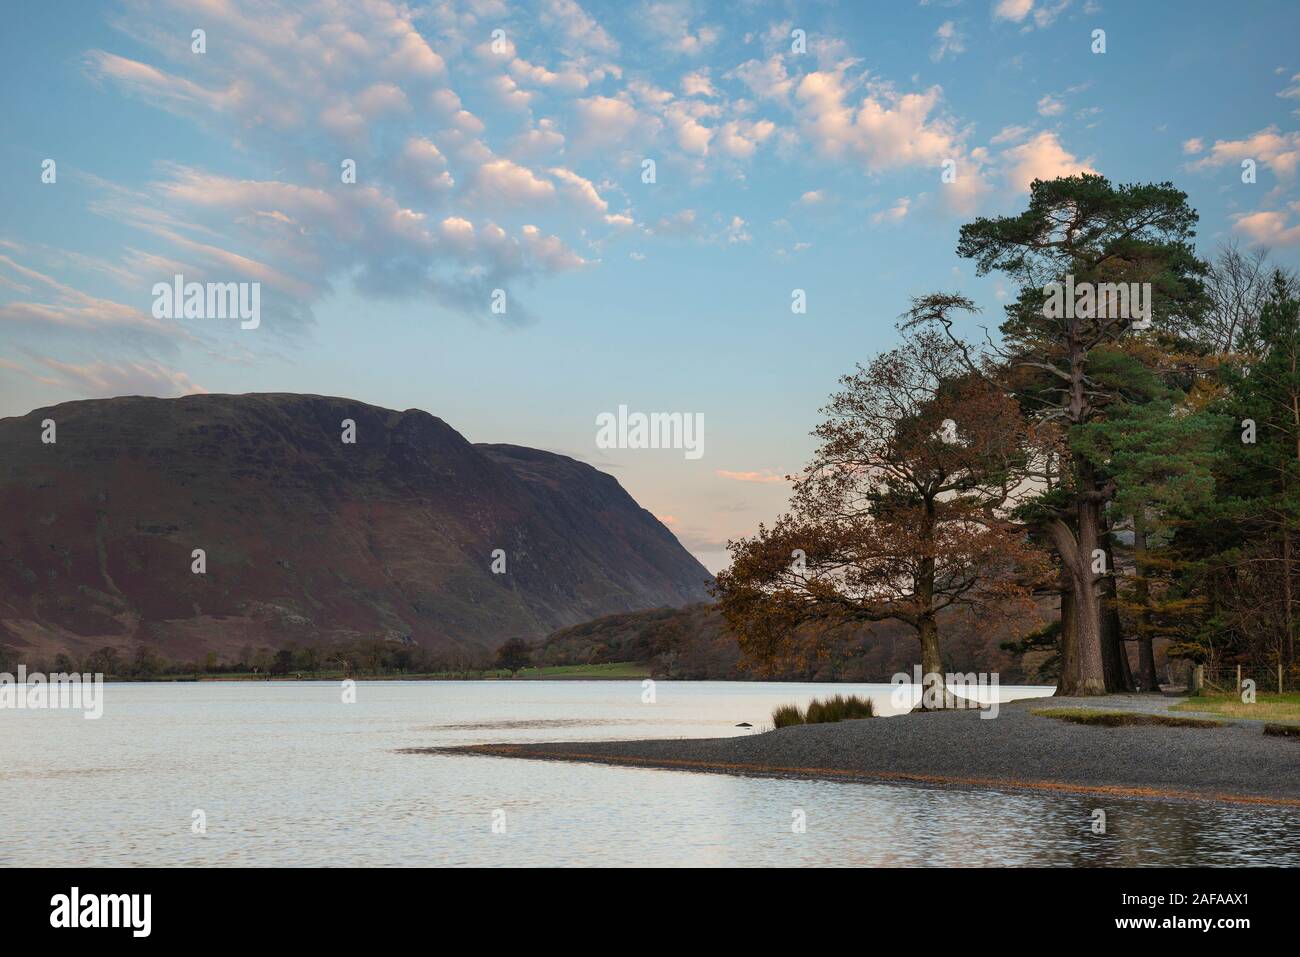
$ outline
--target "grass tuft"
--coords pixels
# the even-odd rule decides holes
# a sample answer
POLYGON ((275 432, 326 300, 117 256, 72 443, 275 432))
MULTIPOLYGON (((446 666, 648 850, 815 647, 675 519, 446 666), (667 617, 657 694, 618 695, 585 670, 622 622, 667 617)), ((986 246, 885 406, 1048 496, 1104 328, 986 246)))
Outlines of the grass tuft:
POLYGON ((791 725, 825 723, 874 717, 874 708, 871 699, 852 695, 845 696, 837 694, 824 700, 813 699, 805 710, 801 710, 797 705, 782 705, 775 709, 772 716, 774 727, 779 728, 791 725))
POLYGON ((1123 711, 1111 711, 1088 708, 1047 708, 1030 710, 1032 714, 1086 725, 1109 727, 1132 726, 1153 726, 1207 728, 1223 727, 1222 722, 1212 720, 1178 717, 1157 714, 1123 711))
POLYGON ((780 728, 788 726, 804 724, 805 720, 803 712, 796 704, 779 705, 773 712, 772 717, 774 728, 780 728))
POLYGON ((1264 735, 1288 737, 1300 739, 1300 725, 1290 724, 1277 724, 1269 723, 1264 726, 1264 735))

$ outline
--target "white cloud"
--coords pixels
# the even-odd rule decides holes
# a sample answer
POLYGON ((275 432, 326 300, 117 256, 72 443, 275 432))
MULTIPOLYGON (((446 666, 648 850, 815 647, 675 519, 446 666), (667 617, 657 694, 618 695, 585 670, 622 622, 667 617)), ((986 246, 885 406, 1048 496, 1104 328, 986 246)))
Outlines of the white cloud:
POLYGON ((554 272, 584 266, 586 261, 567 247, 557 236, 543 234, 540 229, 534 225, 524 225, 521 229, 520 246, 527 256, 548 271, 554 272))
POLYGON ((783 60, 778 54, 764 60, 751 59, 743 63, 728 74, 742 81, 759 99, 786 100, 794 86, 794 81, 789 75, 783 60))
POLYGON ((555 185, 539 177, 529 169, 506 158, 497 158, 479 167, 477 185, 484 198, 509 204, 533 203, 550 199, 555 195, 555 185))
POLYGON ((0 323, 16 327, 24 326, 50 334, 64 333, 77 337, 130 337, 153 349, 172 349, 177 341, 191 338, 185 328, 172 321, 155 319, 150 312, 105 298, 94 296, 60 281, 41 271, 24 265, 7 255, 0 255, 0 280, 25 298, 0 304, 0 323))
MULTIPOLYGON (((1015 23, 1024 23, 1032 12, 1031 22, 1033 27, 1044 29, 1048 27, 1069 7, 1071 0, 1059 0, 1054 4, 1047 0, 1041 4, 1036 4, 1036 0, 996 0, 992 9, 992 15, 995 20, 1005 20, 1015 23)), ((1031 27, 1027 23, 1026 30, 1031 27)))
POLYGON ((994 145, 1000 145, 1015 142, 1022 139, 1032 131, 1029 127, 1020 125, 1009 125, 1002 128, 1000 132, 991 138, 989 142, 994 145))
POLYGON ((694 234, 697 229, 697 217, 694 210, 688 208, 671 215, 662 217, 655 223, 652 232, 657 234, 671 236, 686 236, 694 234))
POLYGON ((616 54, 620 47, 600 24, 593 18, 574 0, 542 0, 540 16, 541 22, 560 33, 564 41, 579 50, 585 50, 603 54, 616 54))
POLYGON ((578 124, 577 138, 586 146, 611 146, 626 143, 633 133, 645 123, 634 106, 625 99, 605 96, 596 96, 578 100, 575 107, 578 124))
POLYGON ((540 118, 537 123, 515 137, 511 141, 511 151, 522 156, 540 156, 558 153, 564 146, 565 138, 558 130, 555 120, 548 118, 540 118))
POLYGON ((699 122, 695 113, 687 103, 672 103, 666 108, 665 115, 669 126, 673 133, 678 145, 684 152, 701 155, 707 154, 714 130, 699 122))
POLYGON ((687 96, 717 97, 718 93, 711 82, 708 68, 702 68, 684 76, 681 83, 683 93, 687 96))
POLYGON ((897 199, 893 205, 872 215, 871 219, 874 224, 901 222, 908 214, 911 204, 911 199, 905 196, 897 199))
POLYGON ((1064 103, 1050 94, 1045 94, 1037 101, 1037 112, 1044 117, 1048 117, 1060 115, 1065 109, 1064 103))
POLYGON ((488 87, 502 106, 509 110, 528 111, 534 94, 521 88, 512 77, 503 74, 488 81, 488 87))
POLYGON ((566 195, 591 211, 601 215, 605 214, 608 209, 608 204, 599 194, 595 187, 589 180, 565 168, 557 167, 549 170, 549 174, 559 180, 566 195))
POLYGON ((768 140, 776 130, 775 124, 768 120, 751 121, 743 120, 732 120, 723 124, 717 131, 717 141, 720 149, 729 156, 745 159, 753 155, 758 145, 768 140))
POLYGON ((965 38, 952 20, 943 22, 935 32, 936 44, 930 54, 931 61, 939 62, 949 55, 956 56, 965 52, 965 38))
POLYGON ((888 87, 877 87, 854 104, 843 71, 813 71, 805 75, 798 85, 796 98, 802 107, 800 114, 802 132, 824 154, 834 158, 857 157, 873 172, 912 166, 939 166, 943 160, 962 155, 961 137, 953 122, 937 114, 942 90, 937 86, 920 93, 898 94, 888 87))
POLYGON ((1033 8, 1034 0, 997 0, 993 8, 992 14, 995 19, 1004 19, 1016 22, 1022 22, 1033 8))
POLYGON ((1240 140, 1216 140, 1208 153, 1192 164, 1192 169, 1203 169, 1228 165, 1239 165, 1242 160, 1253 159, 1266 165, 1277 177, 1290 180, 1294 176, 1300 159, 1300 133, 1295 132, 1281 133, 1277 126, 1270 126, 1240 140))
POLYGON ((1084 172, 1096 173, 1089 160, 1080 160, 1063 147, 1054 133, 1042 132, 1023 144, 1005 151, 1003 157, 1006 164, 1005 175, 1008 185, 1015 190, 1026 190, 1034 179, 1052 179, 1084 172))
POLYGON ((397 16, 390 22, 397 48, 385 59, 385 67, 393 74, 404 77, 432 77, 445 73, 445 64, 441 56, 432 50, 422 36, 408 21, 397 16))
POLYGON ((584 91, 589 85, 590 81, 585 73, 571 64, 562 65, 559 71, 553 71, 520 58, 516 58, 511 61, 509 69, 514 78, 519 82, 554 90, 558 92, 574 94, 584 91))
POLYGON ((37 357, 36 361, 47 370, 47 376, 35 376, 47 384, 63 387, 87 398, 105 398, 126 395, 145 395, 166 397, 207 392, 204 388, 191 381, 188 374, 149 360, 122 361, 118 362, 100 361, 78 364, 47 357, 37 357))
POLYGON ((1035 25, 1039 28, 1048 28, 1070 4, 1072 0, 1060 0, 1055 4, 1046 3, 1033 9, 1033 18, 1035 25))
POLYGON ((720 30, 712 25, 703 24, 697 27, 692 27, 693 12, 692 5, 684 0, 659 0, 642 4, 638 19, 650 33, 658 38, 662 46, 670 51, 689 56, 697 56, 712 47, 719 40, 720 30))
POLYGON ((455 182, 447 167, 446 159, 434 143, 424 137, 412 137, 408 139, 401 152, 398 165, 401 170, 410 178, 414 187, 433 194, 446 192, 454 186, 455 182))
POLYGON ((467 254, 472 249, 475 238, 475 229, 471 222, 459 216, 448 216, 439 225, 439 231, 442 238, 447 242, 448 246, 467 254))
POLYGON ((759 471, 741 471, 715 470, 716 475, 726 480, 749 483, 783 483, 787 480, 783 475, 775 474, 766 469, 759 471))
POLYGON ((744 219, 737 215, 732 218, 725 231, 726 238, 729 243, 740 243, 749 242, 752 238, 747 229, 747 224, 744 219))
MULTIPOLYGON (((1300 222, 1289 226, 1290 212, 1261 210, 1246 214, 1239 214, 1233 217, 1233 230, 1246 236, 1252 245, 1260 245, 1270 247, 1282 247, 1295 245, 1300 242, 1300 222)), ((1292 203, 1289 208, 1291 212, 1300 212, 1300 203, 1292 203)))
POLYGON ((363 90, 356 98, 356 105, 364 113, 372 117, 387 113, 404 112, 410 108, 405 93, 397 86, 391 83, 375 83, 363 90))

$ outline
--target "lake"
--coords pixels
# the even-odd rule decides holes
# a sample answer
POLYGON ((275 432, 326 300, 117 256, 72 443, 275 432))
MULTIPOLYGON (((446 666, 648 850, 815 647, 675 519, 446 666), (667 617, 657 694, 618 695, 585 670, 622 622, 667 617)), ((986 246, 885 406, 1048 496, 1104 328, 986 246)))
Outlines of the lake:
MULTIPOLYGON (((342 704, 339 682, 116 683, 105 686, 104 716, 97 722, 67 711, 0 711, 0 865, 399 865, 867 865, 1283 865, 1300 866, 1300 811, 864 783, 788 780, 470 756, 403 754, 399 749, 473 743, 715 736, 758 732, 735 724, 769 725, 773 706, 838 692, 870 695, 887 711, 890 686, 659 681, 653 704, 643 703, 640 681, 358 681, 356 704, 342 704), (1091 833, 1091 811, 1107 810, 1107 834, 1091 833), (204 813, 206 833, 193 831, 196 810, 204 813)), ((1051 688, 1003 688, 1002 699, 1050 694, 1051 688)))

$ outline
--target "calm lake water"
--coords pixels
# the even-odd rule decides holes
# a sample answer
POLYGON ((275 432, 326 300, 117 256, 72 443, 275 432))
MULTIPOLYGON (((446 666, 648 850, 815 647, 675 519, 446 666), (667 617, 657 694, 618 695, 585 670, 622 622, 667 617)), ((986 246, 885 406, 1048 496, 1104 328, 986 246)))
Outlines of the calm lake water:
MULTIPOLYGON (((799 781, 508 759, 401 754, 398 749, 467 743, 714 736, 749 733, 735 723, 768 724, 773 706, 837 692, 868 694, 887 706, 889 685, 657 682, 655 704, 642 704, 640 682, 358 682, 356 704, 342 704, 338 682, 107 684, 104 716, 95 722, 73 712, 0 711, 0 865, 599 865, 626 866, 683 865, 1300 865, 1300 812, 1137 801, 1105 801, 1109 833, 1100 837, 1089 830, 1095 798, 836 782, 799 781), (195 810, 206 814, 206 834, 191 830, 195 810), (803 834, 791 830, 796 810, 807 818, 803 834)), ((1049 688, 1002 688, 1003 699, 1051 693, 1049 688)))

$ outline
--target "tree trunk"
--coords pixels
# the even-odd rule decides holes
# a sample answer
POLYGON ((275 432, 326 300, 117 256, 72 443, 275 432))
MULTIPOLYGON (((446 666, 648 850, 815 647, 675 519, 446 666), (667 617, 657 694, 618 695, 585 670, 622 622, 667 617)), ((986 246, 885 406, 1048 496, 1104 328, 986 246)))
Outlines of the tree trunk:
POLYGON ((1285 653, 1289 664, 1294 662, 1294 636, 1295 630, 1293 617, 1292 574, 1292 546, 1288 516, 1283 515, 1283 580, 1284 602, 1284 619, 1286 632, 1285 653))
POLYGON ((1094 585, 1088 582, 1075 590, 1075 611, 1077 652, 1075 688, 1074 693, 1081 696, 1104 695, 1106 691, 1104 669, 1101 653, 1101 631, 1098 604, 1094 585))
POLYGON ((951 708, 956 705, 956 697, 947 689, 936 620, 930 616, 925 616, 916 624, 921 645, 923 680, 922 690, 923 694, 920 706, 922 710, 938 710, 951 708), (924 692, 930 680, 930 675, 938 675, 936 690, 934 694, 935 700, 928 705, 924 692))
POLYGON ((1106 575, 1101 579, 1102 595, 1101 617, 1102 625, 1102 647, 1107 691, 1132 691, 1132 674, 1124 644, 1118 604, 1117 581, 1117 569, 1114 558, 1113 539, 1109 531, 1103 528, 1101 532, 1106 564, 1106 575))
POLYGON ((1053 541, 1069 574, 1074 626, 1074 654, 1073 667, 1067 671, 1063 666, 1062 680, 1057 689, 1057 695, 1100 695, 1106 693, 1105 676, 1102 654, 1100 604, 1095 573, 1092 569, 1098 536, 1099 509, 1095 501, 1083 497, 1077 504, 1077 535, 1060 519, 1053 520, 1049 526, 1053 541))
MULTIPOLYGON (((922 611, 915 624, 922 647, 922 660, 923 678, 921 706, 923 710, 936 710, 953 707, 956 699, 947 690, 940 648, 939 634, 933 604, 936 569, 936 561, 931 553, 920 562, 915 583, 915 594, 922 611), (931 686, 932 680, 936 683, 928 703, 925 689, 931 686), (938 679, 930 679, 932 675, 938 675, 938 679)), ((933 498, 927 498, 921 532, 925 543, 933 543, 935 534, 935 504, 933 498)))
POLYGON ((1148 568, 1146 560, 1147 552, 1147 534, 1145 517, 1140 508, 1134 516, 1134 542, 1136 573, 1135 589, 1137 602, 1140 607, 1138 615, 1139 683, 1141 690, 1149 692, 1158 691, 1159 685, 1154 656, 1151 626, 1150 591, 1147 578, 1148 568))
POLYGON ((1057 694, 1068 695, 1073 693, 1076 666, 1075 662, 1077 645, 1073 607, 1073 596, 1069 570, 1063 563, 1060 572, 1060 619, 1058 685, 1057 694))

